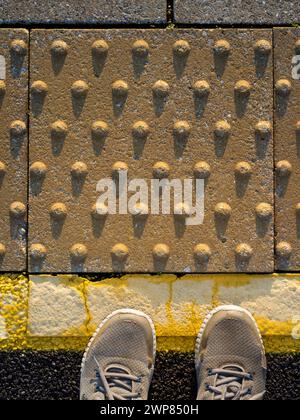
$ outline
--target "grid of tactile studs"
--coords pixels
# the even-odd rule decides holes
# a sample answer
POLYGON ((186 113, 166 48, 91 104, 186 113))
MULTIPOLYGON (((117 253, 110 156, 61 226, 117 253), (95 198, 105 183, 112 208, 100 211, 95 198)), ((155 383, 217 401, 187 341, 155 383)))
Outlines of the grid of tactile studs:
POLYGON ((153 271, 182 272, 232 272, 236 271, 269 272, 273 270, 273 188, 272 111, 273 105, 272 30, 188 30, 168 31, 134 30, 73 30, 33 31, 31 42, 30 202, 30 270, 36 272, 114 271, 141 272, 153 271), (201 178, 205 180, 205 217, 202 226, 185 226, 185 215, 142 215, 140 209, 133 215, 101 215, 95 212, 96 186, 99 179, 111 177, 123 170, 128 170, 128 177, 147 179, 165 177, 172 179, 201 178))
POLYGON ((300 30, 290 28, 274 29, 275 38, 275 55, 274 59, 275 73, 275 154, 276 184, 276 246, 277 268, 281 270, 292 270, 299 271, 300 267, 300 168, 299 164, 300 152, 300 72, 299 68, 300 58, 300 30))
POLYGON ((0 271, 22 271, 26 269, 27 259, 27 225, 26 221, 27 205, 27 124, 28 94, 28 34, 26 30, 20 29, 0 29, 0 140, 1 144, 0 153, 0 271))

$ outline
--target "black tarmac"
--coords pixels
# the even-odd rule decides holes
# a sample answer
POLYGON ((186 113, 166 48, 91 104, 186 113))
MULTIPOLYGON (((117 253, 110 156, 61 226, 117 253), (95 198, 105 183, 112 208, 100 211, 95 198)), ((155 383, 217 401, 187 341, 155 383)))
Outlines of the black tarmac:
MULTIPOLYGON (((8 399, 57 400, 78 400, 79 388, 80 368, 82 353, 77 352, 57 351, 45 352, 37 351, 0 352, 0 400, 8 399)), ((181 353, 169 352, 167 353, 158 353, 155 371, 150 394, 150 400, 196 400, 196 383, 194 369, 193 353, 181 353)), ((274 355, 270 354, 268 358, 268 370, 267 400, 300 400, 300 354, 295 355, 289 354, 274 355)))

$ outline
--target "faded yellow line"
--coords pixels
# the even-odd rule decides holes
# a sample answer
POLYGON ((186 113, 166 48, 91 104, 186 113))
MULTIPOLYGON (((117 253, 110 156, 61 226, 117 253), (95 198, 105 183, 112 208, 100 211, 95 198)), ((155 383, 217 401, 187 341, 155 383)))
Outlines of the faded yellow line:
MULTIPOLYGON (((235 295, 244 296, 241 287, 250 285, 254 281, 263 281, 282 278, 295 280, 292 283, 297 291, 300 284, 300 274, 273 274, 273 275, 221 274, 212 275, 208 274, 196 275, 189 275, 179 278, 174 275, 130 275, 120 278, 108 279, 95 283, 81 277, 72 275, 57 276, 56 279, 60 279, 63 285, 67 287, 75 287, 82 297, 86 318, 81 327, 71 328, 64 332, 63 336, 43 337, 31 337, 28 333, 28 299, 29 281, 27 277, 18 275, 12 275, 0 276, 0 350, 58 350, 83 351, 95 326, 95 320, 89 307, 87 291, 89 286, 104 287, 108 286, 112 288, 116 298, 122 302, 124 289, 130 293, 130 281, 140 279, 158 288, 158 294, 160 285, 167 285, 168 297, 165 304, 166 322, 161 322, 158 317, 155 322, 158 338, 158 351, 172 351, 189 352, 194 350, 195 338, 208 311, 221 303, 220 298, 220 293, 232 289, 235 295), (183 301, 179 320, 174 308, 176 282, 184 282, 189 280, 198 283, 212 281, 210 302, 207 306, 196 304, 191 300, 183 301)), ((296 325, 291 320, 281 321, 272 320, 253 313, 264 339, 265 346, 268 353, 289 353, 300 352, 300 340, 291 337, 296 325)), ((46 280, 50 276, 40 276, 46 280)), ((277 312, 273 318, 277 318, 277 312)))
MULTIPOLYGON (((16 341, 9 343, 3 348, 0 347, 0 351, 34 350, 37 351, 70 351, 83 352, 89 340, 89 337, 55 337, 51 338, 27 338, 27 340, 16 341)), ((174 351, 183 353, 194 352, 195 344, 196 337, 158 337, 157 342, 157 351, 162 352, 174 351)), ((265 348, 267 353, 300 353, 300 341, 294 340, 290 337, 278 336, 269 336, 267 337, 263 337, 265 348)))

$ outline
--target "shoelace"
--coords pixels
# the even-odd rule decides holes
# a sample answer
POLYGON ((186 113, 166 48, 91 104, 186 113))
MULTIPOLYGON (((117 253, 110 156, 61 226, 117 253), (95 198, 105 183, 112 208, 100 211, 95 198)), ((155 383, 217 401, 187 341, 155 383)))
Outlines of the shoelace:
POLYGON ((128 400, 139 399, 140 397, 139 392, 133 392, 133 383, 140 383, 141 379, 134 375, 129 374, 127 370, 121 366, 111 365, 107 367, 105 371, 103 369, 100 365, 95 357, 94 358, 97 365, 96 391, 101 393, 105 395, 108 400, 128 400))
POLYGON ((251 395, 250 400, 259 400, 264 396, 260 394, 252 396, 252 387, 246 386, 246 382, 253 381, 253 376, 250 374, 244 371, 244 369, 238 366, 224 366, 224 368, 211 370, 208 375, 210 377, 214 376, 214 385, 207 385, 206 390, 212 393, 215 400, 240 400, 247 395, 251 395))

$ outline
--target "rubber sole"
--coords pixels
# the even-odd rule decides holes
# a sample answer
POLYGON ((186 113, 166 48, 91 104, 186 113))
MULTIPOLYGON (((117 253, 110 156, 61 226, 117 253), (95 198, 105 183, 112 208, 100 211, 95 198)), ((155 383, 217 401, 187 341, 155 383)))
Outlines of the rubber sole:
POLYGON ((225 306, 220 306, 216 308, 209 313, 205 319, 199 332, 197 336, 195 350, 195 366, 197 371, 199 367, 199 356, 203 338, 204 333, 207 326, 211 319, 218 313, 224 311, 235 311, 243 313, 247 315, 253 322, 256 328, 258 335, 260 339, 263 352, 263 356, 266 357, 265 350, 261 334, 254 318, 251 313, 247 310, 241 307, 233 305, 223 305, 225 306))
POLYGON ((155 328, 154 324, 152 320, 148 315, 143 312, 137 310, 131 309, 120 309, 113 312, 106 317, 100 324, 91 338, 87 346, 82 359, 81 366, 81 375, 82 377, 82 372, 88 353, 94 342, 99 333, 106 323, 114 317, 121 314, 132 314, 146 319, 151 327, 153 339, 153 365, 150 371, 150 379, 149 383, 151 383, 154 371, 156 355, 156 335, 155 328))

